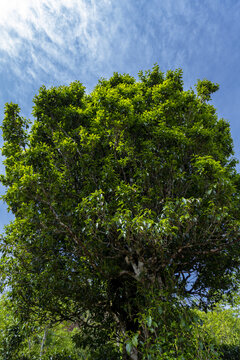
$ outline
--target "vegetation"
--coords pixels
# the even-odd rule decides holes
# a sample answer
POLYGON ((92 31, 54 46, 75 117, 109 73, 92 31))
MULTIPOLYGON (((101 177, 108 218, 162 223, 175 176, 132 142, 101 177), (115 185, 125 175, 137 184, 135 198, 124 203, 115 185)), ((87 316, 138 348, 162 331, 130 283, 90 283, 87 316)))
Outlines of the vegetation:
POLYGON ((238 360, 240 351, 240 329, 239 306, 239 296, 234 296, 234 304, 230 305, 225 302, 218 303, 213 310, 206 313, 198 311, 197 312, 203 322, 201 327, 205 334, 205 338, 207 342, 212 344, 220 356, 221 359, 226 360, 238 360))
POLYGON ((74 342, 74 339, 80 331, 78 328, 66 322, 61 324, 49 324, 44 326, 44 327, 37 323, 33 324, 21 324, 16 317, 8 299, 5 296, 1 298, 0 305, 0 360, 66 360, 89 360, 88 352, 79 349, 74 342))
POLYGON ((86 95, 81 83, 75 82, 70 85, 47 89, 43 86, 34 99, 33 115, 35 119, 28 131, 29 122, 20 116, 20 110, 17 104, 6 104, 2 129, 4 141, 2 152, 5 157, 6 174, 1 176, 1 182, 8 188, 3 198, 16 219, 7 227, 2 239, 1 282, 9 291, 9 297, 13 311, 20 324, 41 325, 70 322, 79 326, 80 331, 74 338, 80 349, 90 349, 94 359, 215 359, 218 355, 205 340, 193 308, 206 309, 236 289, 239 276, 239 217, 239 176, 236 172, 232 141, 228 122, 218 118, 214 107, 207 103, 219 86, 206 80, 197 82, 196 91, 184 91, 181 70, 169 71, 164 75, 157 65, 150 71, 139 74, 139 82, 129 75, 116 73, 108 80, 101 79, 91 94, 86 95))
MULTIPOLYGON (((106 353, 99 353, 99 346, 96 347, 93 340, 92 344, 84 351, 81 347, 83 344, 84 335, 76 325, 70 323, 50 325, 44 327, 36 324, 20 324, 13 312, 11 304, 5 295, 0 302, 0 360, 12 360, 16 359, 21 360, 79 360, 84 359, 89 360, 105 358, 106 353)), ((188 326, 190 318, 183 320, 179 315, 179 311, 174 313, 171 319, 173 324, 172 329, 180 332, 175 334, 175 338, 179 338, 184 348, 188 348, 189 355, 193 344, 198 347, 198 355, 197 359, 201 359, 202 347, 205 353, 211 358, 226 360, 238 360, 240 348, 240 335, 239 298, 234 306, 229 306, 224 302, 217 304, 213 310, 206 313, 198 310, 194 310, 191 315, 192 326, 188 326), (181 324, 179 328, 178 322, 181 324)), ((169 353, 173 352, 174 344, 170 341, 171 334, 167 333, 166 329, 163 337, 159 337, 155 351, 158 352, 159 348, 164 349, 168 355, 166 358, 170 358, 169 353)), ((151 318, 149 317, 145 320, 151 330, 152 327, 151 318)))

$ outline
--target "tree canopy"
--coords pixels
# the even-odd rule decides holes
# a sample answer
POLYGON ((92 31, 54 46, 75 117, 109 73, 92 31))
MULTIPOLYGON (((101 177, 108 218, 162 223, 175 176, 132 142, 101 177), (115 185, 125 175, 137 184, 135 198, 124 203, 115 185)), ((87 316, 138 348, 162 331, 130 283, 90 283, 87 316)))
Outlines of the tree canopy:
POLYGON ((35 120, 28 129, 29 121, 21 117, 19 105, 6 103, 2 128, 4 143, 2 150, 6 170, 0 181, 8 188, 3 198, 16 219, 7 226, 2 239, 2 280, 8 288, 17 312, 23 320, 39 318, 55 321, 71 320, 88 329, 87 335, 102 344, 114 339, 116 344, 131 333, 138 336, 127 351, 132 359, 142 358, 136 349, 139 342, 145 343, 155 334, 146 330, 139 319, 144 312, 154 308, 154 301, 167 301, 174 304, 179 296, 190 304, 208 307, 225 293, 230 294, 235 287, 240 265, 239 250, 239 194, 240 184, 233 152, 233 145, 228 121, 218 118, 215 107, 207 102, 219 86, 207 80, 197 81, 196 90, 184 90, 181 70, 169 71, 164 75, 156 64, 151 71, 140 72, 138 80, 128 75, 115 73, 109 80, 101 79, 93 91, 87 95, 82 84, 77 81, 65 86, 47 88, 43 85, 34 99, 33 115, 35 120))

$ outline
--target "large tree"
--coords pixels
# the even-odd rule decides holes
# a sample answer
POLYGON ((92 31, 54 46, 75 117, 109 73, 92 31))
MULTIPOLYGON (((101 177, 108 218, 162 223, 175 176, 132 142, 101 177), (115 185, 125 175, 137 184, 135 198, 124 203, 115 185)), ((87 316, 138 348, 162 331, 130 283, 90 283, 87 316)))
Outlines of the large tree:
MULTIPOLYGON (((3 198, 16 219, 8 226, 2 240, 2 260, 3 278, 10 291, 10 296, 23 320, 35 315, 54 320, 70 320, 89 328, 100 343, 105 339, 116 336, 118 343, 131 332, 137 334, 139 340, 146 344, 150 335, 138 318, 147 309, 152 309, 154 301, 174 301, 181 296, 191 305, 191 298, 200 305, 207 306, 234 288, 240 262, 239 221, 239 176, 235 170, 236 162, 233 157, 233 146, 228 122, 218 118, 215 108, 207 102, 219 86, 206 80, 196 82, 196 92, 183 90, 182 70, 169 71, 164 75, 156 64, 151 71, 140 72, 138 81, 129 75, 116 73, 108 80, 102 79, 89 96, 80 82, 49 89, 41 87, 34 99, 33 115, 35 119, 28 131, 28 121, 21 117, 18 104, 6 104, 2 129, 4 141, 3 151, 6 172, 0 179, 7 189, 3 198), (230 276, 235 270, 235 277, 230 276)), ((128 348, 131 358, 140 358, 140 354, 128 348)))

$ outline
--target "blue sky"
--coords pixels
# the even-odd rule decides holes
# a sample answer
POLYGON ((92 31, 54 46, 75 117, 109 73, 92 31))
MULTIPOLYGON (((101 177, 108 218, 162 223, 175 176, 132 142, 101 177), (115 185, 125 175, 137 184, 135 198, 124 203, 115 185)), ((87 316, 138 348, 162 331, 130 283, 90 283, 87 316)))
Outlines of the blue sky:
MULTIPOLYGON (((0 12, 0 118, 3 119, 4 104, 11 101, 19 104, 23 116, 31 117, 32 99, 41 85, 52 86, 67 84, 75 80, 80 80, 86 87, 87 92, 91 91, 100 77, 110 77, 114 71, 129 73, 137 77, 138 71, 150 69, 157 62, 162 70, 183 68, 185 88, 193 87, 197 80, 205 78, 220 84, 220 90, 213 96, 213 102, 219 115, 230 121, 236 156, 240 160, 240 123, 239 119, 240 105, 240 1, 236 0, 20 0, 1 1, 0 12)), ((0 232, 11 218, 4 204, 0 203, 0 232)), ((0 170, 4 171, 2 163, 0 158, 0 170)), ((0 191, 5 192, 1 186, 0 191)))

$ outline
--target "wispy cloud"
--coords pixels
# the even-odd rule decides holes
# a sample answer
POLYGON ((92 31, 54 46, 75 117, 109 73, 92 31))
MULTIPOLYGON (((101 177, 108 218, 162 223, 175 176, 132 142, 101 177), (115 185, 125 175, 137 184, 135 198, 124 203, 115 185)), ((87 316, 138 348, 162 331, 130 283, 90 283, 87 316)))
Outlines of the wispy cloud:
MULTIPOLYGON (((24 65, 26 81, 41 75, 44 79, 47 74, 52 78, 65 80, 71 73, 76 71, 76 62, 78 58, 86 56, 93 61, 97 58, 101 61, 103 57, 107 57, 106 46, 107 39, 102 37, 101 33, 106 26, 104 19, 108 17, 111 6, 111 2, 106 0, 88 1, 80 0, 76 1, 62 0, 38 0, 34 1, 28 0, 23 0, 20 2, 10 0, 0 7, 0 30, 1 36, 0 49, 2 57, 1 66, 5 66, 10 63, 17 76, 19 76, 19 64, 24 65)), ((107 37, 109 38, 110 32, 107 37)))
POLYGON ((224 50, 224 46, 228 47, 226 29, 235 26, 235 32, 240 29, 234 16, 239 15, 240 9, 236 2, 232 0, 219 2, 218 0, 192 2, 185 0, 152 1, 134 0, 20 0, 9 0, 0 4, 0 52, 1 56, 0 69, 5 71, 7 67, 17 77, 28 83, 43 83, 50 84, 64 82, 77 78, 86 80, 91 84, 91 76, 95 79, 117 70, 131 72, 151 66, 155 61, 165 68, 181 66, 187 66, 196 70, 197 64, 202 68, 206 65, 215 67, 224 50), (226 37, 225 43, 221 40, 226 37))

